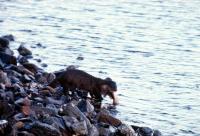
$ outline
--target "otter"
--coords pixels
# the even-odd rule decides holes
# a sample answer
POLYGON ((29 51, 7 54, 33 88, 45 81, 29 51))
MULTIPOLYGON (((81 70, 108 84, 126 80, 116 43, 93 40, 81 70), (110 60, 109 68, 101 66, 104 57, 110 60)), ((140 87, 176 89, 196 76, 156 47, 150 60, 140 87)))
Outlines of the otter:
POLYGON ((59 84, 62 86, 64 90, 71 90, 80 89, 89 92, 90 96, 96 100, 101 103, 101 102, 103 99, 102 94, 104 97, 108 95, 113 101, 113 105, 119 104, 118 103, 117 99, 114 93, 117 91, 117 87, 116 82, 112 81, 112 79, 110 78, 103 79, 95 77, 81 70, 75 69, 67 69, 67 70, 55 73, 56 77, 49 85, 50 87, 54 88, 59 84))

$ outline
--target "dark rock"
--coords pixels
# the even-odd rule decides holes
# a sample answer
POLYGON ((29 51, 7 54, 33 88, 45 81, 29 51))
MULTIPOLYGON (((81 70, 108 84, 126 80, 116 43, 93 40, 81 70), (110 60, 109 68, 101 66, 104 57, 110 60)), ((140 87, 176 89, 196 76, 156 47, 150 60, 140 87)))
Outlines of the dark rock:
POLYGON ((42 71, 41 68, 40 68, 34 64, 32 63, 24 63, 23 66, 30 71, 35 74, 40 71, 42 71))
POLYGON ((0 37, 0 49, 3 48, 9 48, 9 40, 8 40, 5 38, 0 37))
MULTIPOLYGON (((137 136, 137 135, 132 127, 126 124, 121 124, 121 125, 117 127, 118 131, 118 133, 117 131, 118 135, 123 136, 137 136)), ((142 134, 142 136, 143 136, 143 135, 142 134)))
POLYGON ((77 106, 81 112, 87 113, 88 114, 94 112, 94 106, 87 100, 81 100, 78 104, 77 106))
POLYGON ((140 135, 145 136, 152 136, 153 134, 153 130, 151 128, 147 127, 140 127, 138 131, 140 135))
POLYGON ((109 124, 109 125, 117 127, 121 125, 122 123, 119 119, 115 118, 107 113, 103 111, 101 111, 98 115, 97 121, 103 123, 109 124))
POLYGON ((84 57, 80 56, 76 58, 78 59, 76 60, 84 60, 84 57))
POLYGON ((154 130, 153 135, 154 136, 162 136, 162 133, 158 130, 154 130))
POLYGON ((40 59, 33 59, 40 63, 41 62, 43 61, 40 59))
POLYGON ((41 66, 43 67, 47 67, 48 65, 44 63, 42 63, 41 66))
POLYGON ((13 35, 12 34, 8 35, 5 35, 1 37, 4 38, 10 41, 15 41, 15 39, 13 35))
POLYGON ((28 61, 27 57, 21 56, 18 57, 18 62, 21 64, 28 63, 28 61))
POLYGON ((23 75, 21 78, 21 81, 24 83, 28 83, 32 82, 31 78, 27 75, 23 75))
POLYGON ((13 106, 6 101, 0 101, 0 117, 6 119, 12 115, 13 115, 14 111, 14 106, 13 106))
POLYGON ((42 123, 38 121, 34 123, 33 123, 31 128, 30 131, 32 133, 37 136, 44 136, 42 135, 47 136, 61 136, 61 132, 59 130, 52 126, 44 123, 42 123))
POLYGON ((39 74, 38 74, 35 76, 37 81, 42 84, 48 84, 54 80, 55 78, 55 74, 51 73, 43 72, 45 73, 39 74))
POLYGON ((16 57, 15 57, 11 55, 9 55, 5 53, 0 52, 0 58, 2 62, 6 64, 10 64, 17 65, 17 61, 16 57))
POLYGON ((37 43, 36 46, 40 48, 47 48, 41 44, 42 43, 37 43))
POLYGON ((20 55, 24 56, 31 55, 32 55, 32 52, 28 49, 25 47, 24 46, 22 43, 18 49, 17 49, 20 55))

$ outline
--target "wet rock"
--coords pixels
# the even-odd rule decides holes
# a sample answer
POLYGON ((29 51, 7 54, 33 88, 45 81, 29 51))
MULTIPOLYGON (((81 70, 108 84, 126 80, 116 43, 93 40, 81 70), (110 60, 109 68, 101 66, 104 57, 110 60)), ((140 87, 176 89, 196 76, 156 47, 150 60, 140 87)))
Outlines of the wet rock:
POLYGON ((4 38, 10 41, 15 41, 15 39, 13 35, 12 34, 6 35, 2 36, 2 38, 4 38))
POLYGON ((35 45, 39 48, 47 48, 41 44, 42 43, 38 43, 35 45))
POLYGON ((38 121, 34 123, 33 123, 31 128, 30 131, 32 133, 35 135, 40 136, 44 135, 45 136, 61 136, 61 132, 59 130, 52 126, 44 123, 42 123, 38 121))
POLYGON ((17 65, 17 61, 16 57, 13 56, 2 52, 0 52, 0 59, 2 63, 6 64, 10 64, 17 65))
POLYGON ((84 60, 84 57, 80 56, 79 57, 78 55, 77 60, 84 60))
POLYGON ((47 67, 48 65, 44 63, 42 63, 41 66, 43 67, 47 67))
POLYGON ((39 63, 43 61, 40 59, 33 59, 35 60, 39 63))
POLYGON ((104 111, 101 111, 98 115, 97 121, 103 123, 109 124, 109 125, 117 127, 121 125, 122 123, 119 119, 115 118, 104 111))
POLYGON ((22 43, 18 49, 17 49, 20 55, 25 56, 32 55, 32 52, 28 49, 25 47, 24 46, 22 43))
POLYGON ((141 135, 144 136, 152 136, 154 131, 150 128, 148 127, 140 127, 137 132, 141 135))
MULTIPOLYGON (((132 127, 126 124, 121 124, 121 125, 117 127, 118 129, 117 135, 118 133, 118 135, 127 136, 137 136, 137 135, 132 127)), ((142 134, 142 136, 143 136, 143 135, 142 134)))
POLYGON ((154 136, 162 136, 162 133, 158 130, 154 130, 153 135, 154 136))
POLYGON ((8 40, 5 38, 0 37, 0 49, 5 48, 9 48, 9 40, 8 40))

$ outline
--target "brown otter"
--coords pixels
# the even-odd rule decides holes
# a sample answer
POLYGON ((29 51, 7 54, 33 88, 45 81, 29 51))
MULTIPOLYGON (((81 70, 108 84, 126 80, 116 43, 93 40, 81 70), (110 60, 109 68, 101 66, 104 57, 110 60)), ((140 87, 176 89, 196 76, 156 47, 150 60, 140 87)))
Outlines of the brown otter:
POLYGON ((117 99, 114 93, 118 90, 117 89, 116 83, 109 78, 103 79, 95 77, 81 70, 73 69, 68 69, 68 70, 55 73, 56 74, 56 78, 48 85, 54 88, 59 84, 63 87, 64 90, 71 89, 69 90, 73 90, 77 88, 80 89, 85 90, 89 92, 92 98, 94 98, 98 101, 100 102, 103 100, 102 95, 104 96, 108 95, 109 97, 113 99, 113 103, 115 106, 118 102, 117 103, 117 99))

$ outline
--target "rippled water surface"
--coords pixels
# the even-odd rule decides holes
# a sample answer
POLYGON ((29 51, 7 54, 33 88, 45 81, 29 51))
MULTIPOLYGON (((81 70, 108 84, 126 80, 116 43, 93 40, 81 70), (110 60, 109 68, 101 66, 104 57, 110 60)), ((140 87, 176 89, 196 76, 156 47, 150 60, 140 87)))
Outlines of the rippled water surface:
MULTIPOLYGON (((16 49, 22 41, 26 46, 32 49, 35 58, 42 58, 42 63, 48 64, 47 70, 52 71, 62 69, 69 65, 76 65, 80 68, 96 76, 104 78, 109 76, 118 82, 120 105, 116 108, 118 112, 116 116, 131 124, 146 126, 158 129, 166 136, 178 135, 183 136, 200 136, 200 32, 200 0, 141 0, 137 1, 133 0, 97 0, 99 1, 88 0, 0 0, 0 34, 13 34, 16 38, 16 42, 11 44, 12 49, 16 49), (77 60, 77 57, 83 57, 85 60, 77 60), (40 42, 42 46, 36 46, 40 42)), ((106 102, 111 102, 108 98, 106 102)))

